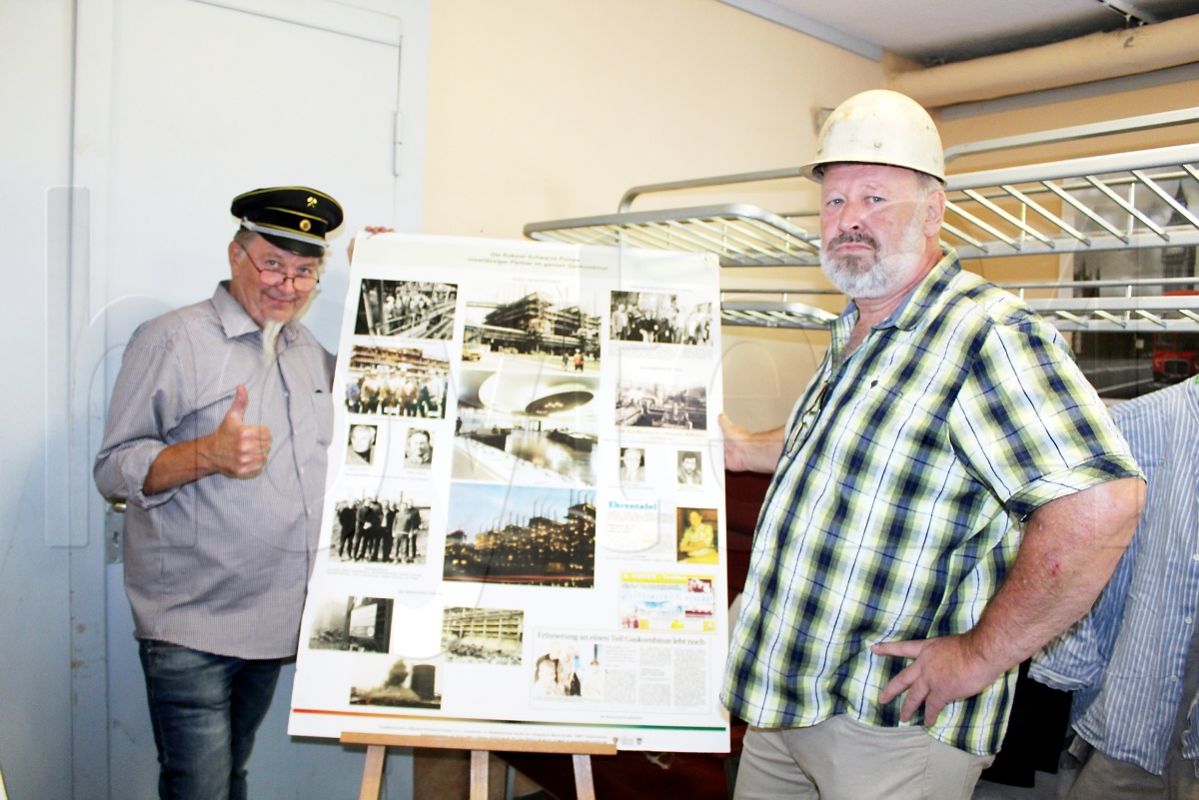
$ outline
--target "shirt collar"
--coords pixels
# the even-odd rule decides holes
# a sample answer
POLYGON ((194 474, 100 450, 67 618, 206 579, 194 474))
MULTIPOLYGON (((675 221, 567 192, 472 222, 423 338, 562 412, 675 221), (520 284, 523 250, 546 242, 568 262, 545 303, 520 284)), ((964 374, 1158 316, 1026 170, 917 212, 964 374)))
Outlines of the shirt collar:
MULTIPOLYGON (((262 333, 259 326, 246 312, 229 290, 230 281, 226 280, 219 282, 211 300, 226 337, 235 338, 246 335, 262 333)), ((282 330, 281 337, 285 343, 291 343, 297 334, 292 323, 288 322, 282 330)))

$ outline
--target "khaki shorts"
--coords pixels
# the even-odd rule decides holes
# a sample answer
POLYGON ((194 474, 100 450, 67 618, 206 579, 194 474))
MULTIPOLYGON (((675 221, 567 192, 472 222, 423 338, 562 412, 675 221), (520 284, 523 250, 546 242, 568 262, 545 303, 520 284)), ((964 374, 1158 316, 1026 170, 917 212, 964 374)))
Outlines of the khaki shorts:
POLYGON ((969 800, 980 774, 993 760, 993 756, 977 756, 938 741, 917 726, 894 728, 873 727, 842 714, 810 727, 778 729, 749 728, 745 736, 739 764, 735 800, 969 800))

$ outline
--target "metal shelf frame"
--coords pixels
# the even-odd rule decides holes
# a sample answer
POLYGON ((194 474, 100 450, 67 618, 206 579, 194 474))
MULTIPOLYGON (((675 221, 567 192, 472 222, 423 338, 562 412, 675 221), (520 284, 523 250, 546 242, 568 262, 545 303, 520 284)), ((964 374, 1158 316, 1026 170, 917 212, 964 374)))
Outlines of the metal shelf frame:
MULTIPOLYGON (((1199 144, 1194 143, 948 175, 943 242, 956 248, 963 260, 1018 256, 1199 246, 1199 144)), ((617 246, 716 253, 723 267, 817 266, 819 262, 818 210, 777 213, 745 202, 643 211, 631 211, 635 199, 647 194, 804 179, 798 166, 776 169, 635 186, 623 194, 616 214, 529 223, 523 230, 528 238, 584 245, 617 246)), ((1109 281, 1006 287, 1021 294, 1028 288, 1052 288, 1098 296, 1027 299, 1033 307, 1051 316, 1061 328, 1073 330, 1199 330, 1199 297, 1185 295, 1137 296, 1136 289, 1171 284, 1169 278, 1119 282, 1120 290, 1113 293, 1109 281)), ((985 152, 1105 136, 1198 122, 1199 107, 971 143, 947 150, 947 159, 985 152)), ((791 291, 766 299, 729 299, 721 306, 724 324, 808 328, 826 325, 819 311, 782 297, 791 291)), ((725 293, 752 297, 754 291, 725 293)))

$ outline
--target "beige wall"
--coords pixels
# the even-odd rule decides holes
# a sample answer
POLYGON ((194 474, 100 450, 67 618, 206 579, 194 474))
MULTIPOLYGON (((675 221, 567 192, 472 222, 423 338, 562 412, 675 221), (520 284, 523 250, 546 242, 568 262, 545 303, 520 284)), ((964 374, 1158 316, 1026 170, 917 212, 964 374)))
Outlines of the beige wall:
MULTIPOLYGON (((801 164, 814 148, 813 110, 884 82, 881 65, 711 0, 438 0, 433 6, 423 228, 428 233, 520 238, 527 222, 615 212, 623 191, 638 184, 801 164)), ((756 428, 779 424, 822 354, 823 343, 808 344, 814 334, 725 328, 725 405, 730 414, 756 428)), ((775 192, 762 204, 783 210, 810 204, 792 185, 775 192)), ((725 286, 743 284, 751 277, 737 272, 725 276, 725 286)), ((651 207, 654 197, 635 207, 651 207)))
POLYGON ((525 222, 614 212, 622 192, 635 184, 784 166, 802 161, 814 148, 813 108, 834 105, 851 93, 882 84, 882 66, 712 0, 438 0, 433 5, 425 185, 424 230, 433 233, 520 237, 525 222))
MULTIPOLYGON (((884 66, 711 0, 437 0, 433 7, 423 230, 432 233, 520 238, 526 222, 615 212, 622 193, 632 185, 801 164, 814 149, 813 113, 863 89, 885 86, 884 66)), ((725 327, 725 405, 731 415, 757 429, 780 423, 823 353, 828 338, 820 333, 725 327)), ((1198 80, 962 118, 939 120, 945 145, 1190 106, 1199 92, 1198 80)), ((1153 138, 1140 135, 960 160, 952 172, 1195 140, 1199 126, 1187 126, 1153 138)), ((781 212, 815 207, 811 183, 800 182, 639 199, 635 208, 744 200, 781 212)), ((1057 257, 978 260, 965 266, 1000 282, 1055 279, 1061 266, 1057 257)), ((722 287, 755 286, 828 287, 817 269, 724 272, 722 287)), ((843 301, 828 298, 820 304, 835 311, 843 301)))

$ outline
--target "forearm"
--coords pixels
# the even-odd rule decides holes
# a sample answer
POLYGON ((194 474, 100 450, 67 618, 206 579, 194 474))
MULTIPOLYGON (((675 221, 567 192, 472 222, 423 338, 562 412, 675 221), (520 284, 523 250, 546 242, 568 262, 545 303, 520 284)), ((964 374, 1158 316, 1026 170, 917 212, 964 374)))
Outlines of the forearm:
POLYGON ((771 430, 751 434, 745 446, 746 454, 746 470, 765 473, 773 472, 782 453, 785 436, 785 430, 782 426, 771 430))
POLYGON ((782 453, 785 431, 782 427, 766 431, 752 433, 746 428, 733 422, 725 415, 721 413, 719 420, 724 440, 725 468, 731 471, 748 471, 766 473, 772 473, 782 453))
POLYGON ((202 478, 220 471, 216 462, 211 456, 208 445, 209 436, 170 445, 162 450, 151 464, 142 487, 143 494, 149 496, 202 478))
POLYGON ((1086 614, 1109 580, 1138 523, 1143 502, 1144 482, 1133 477, 1108 482, 1060 499, 1041 508, 1029 518, 1019 552, 1007 579, 988 605, 976 627, 966 635, 968 645, 979 660, 991 666, 997 674, 1017 665, 1086 614))

